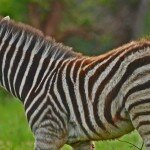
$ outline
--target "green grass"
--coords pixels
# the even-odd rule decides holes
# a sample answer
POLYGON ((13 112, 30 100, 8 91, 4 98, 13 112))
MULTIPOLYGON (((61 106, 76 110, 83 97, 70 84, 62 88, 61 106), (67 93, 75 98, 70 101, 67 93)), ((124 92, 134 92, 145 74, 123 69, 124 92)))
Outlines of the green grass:
MULTIPOLYGON (((0 145, 0 150, 30 150, 34 149, 34 139, 30 129, 29 129, 26 118, 25 119, 24 111, 22 105, 19 101, 15 100, 8 100, 8 98, 0 98, 0 145)), ((111 141, 104 141, 96 142, 96 150, 138 150, 138 149, 127 143, 122 142, 117 140, 113 140, 111 141)), ((123 136, 120 140, 129 142, 139 147, 140 148, 142 144, 142 141, 140 137, 136 131, 135 131, 130 134, 123 136)), ((63 147, 63 150, 71 150, 71 148, 67 145, 63 147)), ((145 148, 142 149, 145 150, 145 148)))

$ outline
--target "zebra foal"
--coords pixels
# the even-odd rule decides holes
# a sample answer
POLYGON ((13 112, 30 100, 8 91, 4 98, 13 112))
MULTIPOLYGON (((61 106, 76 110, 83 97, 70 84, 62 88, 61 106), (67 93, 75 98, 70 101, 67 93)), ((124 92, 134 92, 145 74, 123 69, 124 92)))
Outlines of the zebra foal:
POLYGON ((95 148, 91 141, 111 139, 117 138, 135 129, 137 129, 139 133, 142 137, 145 143, 147 150, 150 150, 150 40, 147 39, 135 42, 132 42, 100 56, 92 57, 82 56, 81 54, 73 52, 70 48, 64 46, 46 37, 39 31, 26 25, 9 20, 9 18, 0 18, 0 85, 15 96, 20 99, 24 106, 26 115, 30 126, 35 138, 35 150, 59 150, 66 143, 72 146, 74 150, 91 150, 95 148))

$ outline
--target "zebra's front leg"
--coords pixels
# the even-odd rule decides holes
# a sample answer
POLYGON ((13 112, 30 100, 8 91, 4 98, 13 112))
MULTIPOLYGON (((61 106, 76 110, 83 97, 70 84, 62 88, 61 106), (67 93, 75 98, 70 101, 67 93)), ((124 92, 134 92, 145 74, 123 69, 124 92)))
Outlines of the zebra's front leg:
POLYGON ((60 133, 60 135, 55 132, 57 130, 51 130, 51 131, 44 128, 41 128, 37 130, 35 134, 35 150, 60 150, 63 145, 65 144, 66 140, 65 135, 62 136, 60 133))
POLYGON ((74 150, 94 150, 95 148, 95 146, 93 142, 89 141, 85 142, 80 142, 72 145, 73 149, 74 150))

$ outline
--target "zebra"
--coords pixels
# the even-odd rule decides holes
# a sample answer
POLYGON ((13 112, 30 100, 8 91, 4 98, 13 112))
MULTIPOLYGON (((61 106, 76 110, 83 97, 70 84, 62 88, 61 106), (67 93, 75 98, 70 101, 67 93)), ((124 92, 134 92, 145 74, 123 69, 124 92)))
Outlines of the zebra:
POLYGON ((150 39, 144 39, 131 42, 104 54, 97 56, 85 56, 72 50, 73 49, 56 42, 51 38, 46 36, 40 31, 28 25, 22 23, 18 23, 7 18, 0 18, 0 85, 21 101, 24 107, 27 120, 35 138, 35 150, 58 150, 62 148, 64 144, 69 144, 75 150, 94 150, 94 145, 92 141, 104 140, 117 138, 136 129, 143 139, 147 150, 150 150, 150 39))

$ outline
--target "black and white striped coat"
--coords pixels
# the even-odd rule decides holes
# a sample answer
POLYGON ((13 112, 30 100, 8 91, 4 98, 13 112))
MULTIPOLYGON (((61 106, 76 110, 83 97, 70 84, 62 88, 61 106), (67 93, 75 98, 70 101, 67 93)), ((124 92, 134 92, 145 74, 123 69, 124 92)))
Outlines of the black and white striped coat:
POLYGON ((40 32, 35 29, 23 24, 14 22, 6 19, 0 19, 0 84, 11 93, 20 99, 24 105, 27 118, 30 126, 35 136, 35 149, 40 150, 58 150, 66 143, 70 145, 76 150, 89 150, 94 149, 91 141, 117 138, 135 129, 137 129, 144 141, 147 150, 150 150, 150 40, 147 39, 135 42, 132 42, 102 55, 94 57, 88 57, 74 52, 69 48, 57 43, 51 39, 43 36, 40 32))

